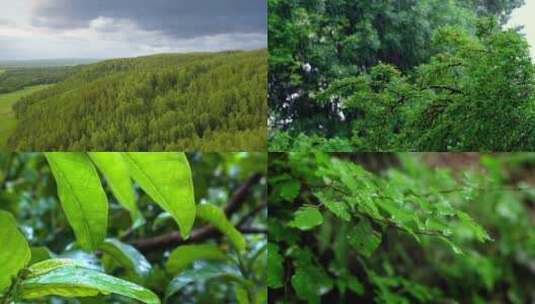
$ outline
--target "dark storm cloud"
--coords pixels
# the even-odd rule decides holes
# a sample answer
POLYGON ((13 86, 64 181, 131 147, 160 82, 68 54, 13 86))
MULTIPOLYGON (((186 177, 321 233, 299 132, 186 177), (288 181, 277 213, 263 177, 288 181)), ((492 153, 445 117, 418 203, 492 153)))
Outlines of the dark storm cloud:
POLYGON ((266 34, 267 0, 41 0, 35 4, 31 23, 36 26, 60 29, 68 29, 88 27, 91 20, 101 17, 132 20, 144 29, 161 31, 176 38, 190 38, 217 34, 260 33, 266 34))

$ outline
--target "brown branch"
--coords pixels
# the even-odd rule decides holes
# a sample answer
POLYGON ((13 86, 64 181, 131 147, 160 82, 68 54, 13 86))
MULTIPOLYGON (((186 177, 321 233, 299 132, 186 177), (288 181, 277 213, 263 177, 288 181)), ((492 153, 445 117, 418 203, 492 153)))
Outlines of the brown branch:
MULTIPOLYGON (((148 252, 176 246, 185 243, 199 242, 220 235, 219 231, 210 225, 209 225, 192 230, 190 237, 186 240, 180 236, 179 232, 175 231, 161 235, 142 239, 133 240, 131 244, 143 252, 148 252)), ((224 210, 225 214, 229 216, 236 212, 249 195, 253 186, 259 182, 262 177, 262 174, 255 174, 247 179, 246 181, 235 190, 224 210)))

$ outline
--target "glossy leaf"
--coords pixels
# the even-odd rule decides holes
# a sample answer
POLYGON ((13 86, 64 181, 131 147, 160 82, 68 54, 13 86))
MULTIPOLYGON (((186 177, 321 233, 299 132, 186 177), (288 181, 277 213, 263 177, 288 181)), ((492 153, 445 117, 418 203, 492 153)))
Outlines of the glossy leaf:
POLYGON ((174 278, 169 284, 166 291, 166 299, 172 296, 188 285, 195 282, 198 283, 213 279, 219 279, 227 281, 235 282, 245 287, 252 287, 251 282, 241 277, 241 275, 237 269, 227 264, 219 263, 202 263, 196 262, 192 270, 186 270, 174 278))
POLYGON ((127 152, 122 154, 126 161, 131 175, 145 192, 159 205, 166 211, 170 213, 178 224, 182 237, 187 237, 193 225, 196 213, 196 209, 191 171, 188 161, 184 153, 173 153, 175 152, 157 153, 127 152))
POLYGON ((0 246, 2 247, 0 251, 0 292, 5 289, 10 285, 13 278, 17 276, 18 272, 30 262, 31 252, 28 243, 18 228, 14 217, 10 213, 0 210, 0 227, 1 231, 0 236, 0 246))
POLYGON ((198 206, 198 217, 203 220, 208 222, 213 225, 226 236, 227 236, 234 246, 238 251, 243 251, 246 247, 246 243, 245 239, 241 233, 233 226, 227 218, 224 212, 219 208, 211 204, 202 204, 198 206))
POLYGON ((301 230, 309 230, 323 223, 323 217, 319 211, 317 207, 300 207, 294 214, 294 218, 288 225, 291 227, 297 228, 301 230))
POLYGON ((55 258, 57 259, 48 259, 37 263, 32 265, 28 269, 28 274, 26 278, 31 278, 44 275, 45 274, 60 268, 70 266, 77 266, 85 269, 84 264, 85 263, 72 259, 55 258))
POLYGON ((151 270, 151 265, 147 260, 137 249, 130 245, 123 243, 116 239, 106 239, 99 248, 101 251, 110 256, 118 263, 127 269, 132 271, 142 278, 147 276, 151 270))
POLYGON ((122 206, 129 211, 133 223, 140 220, 140 214, 136 204, 136 200, 133 185, 129 173, 128 168, 121 154, 117 152, 90 152, 89 155, 97 167, 105 177, 108 184, 112 192, 122 206))
POLYGON ((127 281, 119 279, 97 271, 73 266, 65 266, 46 273, 23 281, 20 286, 20 294, 23 299, 33 299, 53 295, 65 297, 88 297, 90 296, 116 294, 138 300, 144 303, 153 304, 160 304, 159 297, 149 290, 127 281))
POLYGON ((178 247, 172 251, 166 265, 167 270, 171 273, 175 275, 183 271, 186 267, 190 266, 194 262, 200 260, 215 260, 224 261, 228 259, 224 252, 215 245, 207 244, 202 244, 200 245, 184 245, 178 247))
POLYGON ((62 206, 68 220, 73 229, 80 247, 88 251, 96 249, 105 238, 107 229, 108 213, 108 205, 107 198, 101 184, 99 177, 95 168, 87 155, 83 153, 67 152, 54 152, 45 154, 56 180, 58 189, 58 193, 62 206))

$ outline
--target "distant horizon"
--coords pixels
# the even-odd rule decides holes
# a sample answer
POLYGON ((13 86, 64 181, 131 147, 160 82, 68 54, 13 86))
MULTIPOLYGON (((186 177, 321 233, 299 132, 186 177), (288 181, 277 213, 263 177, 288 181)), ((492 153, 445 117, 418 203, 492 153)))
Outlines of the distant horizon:
POLYGON ((216 53, 240 51, 246 52, 250 51, 263 50, 267 50, 267 47, 259 47, 261 48, 243 49, 234 49, 206 51, 190 51, 162 52, 158 52, 143 54, 128 56, 106 57, 92 57, 68 57, 46 58, 17 59, 0 59, 0 65, 3 64, 17 62, 32 62, 47 61, 51 62, 56 61, 98 61, 118 59, 127 58, 133 58, 151 56, 155 55, 174 54, 204 53, 216 53))
POLYGON ((248 50, 262 48, 267 48, 267 2, 263 0, 201 0, 193 2, 188 0, 154 0, 148 3, 144 0, 125 0, 103 1, 69 0, 69 6, 62 0, 20 0, 16 1, 0 0, 0 61, 13 61, 42 60, 68 58, 89 58, 102 59, 135 57, 163 53, 180 53, 206 51, 214 52, 232 49, 248 50))

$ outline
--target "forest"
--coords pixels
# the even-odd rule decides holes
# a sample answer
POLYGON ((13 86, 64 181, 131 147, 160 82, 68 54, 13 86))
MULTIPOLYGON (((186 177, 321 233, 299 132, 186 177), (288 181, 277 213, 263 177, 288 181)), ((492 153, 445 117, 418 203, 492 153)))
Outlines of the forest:
POLYGON ((268 269, 269 303, 275 303, 506 303, 521 304, 535 302, 535 153, 486 154, 482 153, 353 153, 294 152, 290 153, 270 153, 268 191, 269 216, 268 269))
POLYGON ((7 141, 8 150, 27 151, 72 150, 79 151, 265 151, 266 141, 266 116, 267 50, 249 51, 229 51, 217 53, 163 54, 135 58, 113 59, 82 66, 64 80, 50 87, 20 99, 13 107, 17 121, 15 129, 7 141))
MULTIPOLYGON (((67 78, 76 68, 74 67, 46 67, 42 68, 7 68, 0 73, 0 94, 10 93, 32 86, 57 83, 67 78)), ((0 70, 2 67, 0 64, 0 70)))
POLYGON ((268 87, 269 119, 269 151, 306 151, 312 149, 340 151, 532 151, 535 147, 535 73, 529 46, 520 28, 511 28, 507 25, 511 12, 524 4, 524 0, 433 0, 419 1, 397 0, 379 1, 269 0, 269 83, 268 87))
POLYGON ((48 153, 0 153, 0 266, 0 303, 34 304, 47 303, 61 304, 212 303, 262 304, 267 302, 267 250, 266 153, 205 153, 75 152, 52 152, 48 153))

